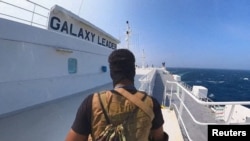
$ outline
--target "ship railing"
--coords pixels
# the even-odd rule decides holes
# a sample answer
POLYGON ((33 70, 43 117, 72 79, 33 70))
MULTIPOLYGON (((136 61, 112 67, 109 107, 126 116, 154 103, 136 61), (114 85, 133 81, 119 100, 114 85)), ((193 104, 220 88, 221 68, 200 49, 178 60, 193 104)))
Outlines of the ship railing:
POLYGON ((147 92, 149 95, 152 95, 153 87, 154 89, 155 79, 156 69, 152 68, 152 70, 146 74, 140 77, 139 79, 140 85, 139 90, 147 92))
MULTIPOLYGON (((192 91, 192 87, 186 83, 182 81, 179 81, 180 84, 186 88, 191 92, 192 91)), ((172 76, 175 75, 170 72, 166 70, 163 70, 164 75, 165 74, 170 74, 168 75, 172 76)), ((174 78, 173 77, 173 79, 174 79, 174 78)))
POLYGON ((50 9, 43 6, 34 2, 27 0, 26 1, 26 3, 23 3, 22 6, 20 6, 10 3, 12 2, 3 1, 1 0, 0 3, 0 9, 1 9, 0 13, 0 17, 4 18, 18 22, 19 22, 42 28, 47 28, 48 20, 49 13, 50 9))
POLYGON ((184 87, 191 92, 192 91, 192 87, 186 83, 182 81, 180 81, 180 84, 184 87))
MULTIPOLYGON (((184 122, 185 118, 181 118, 184 111, 185 110, 191 118, 193 122, 199 125, 218 125, 218 124, 222 125, 237 124, 244 125, 248 125, 250 124, 250 120, 246 120, 250 118, 250 109, 247 108, 241 105, 250 105, 250 101, 242 101, 220 102, 215 102, 210 99, 204 100, 198 98, 191 93, 183 84, 176 81, 169 81, 167 80, 165 84, 165 92, 163 100, 165 102, 162 104, 166 105, 166 98, 170 99, 169 100, 169 105, 170 109, 174 109, 177 113, 178 120, 179 120, 187 137, 190 141, 192 140, 188 132, 184 122), (192 101, 203 107, 208 107, 214 109, 215 118, 214 120, 206 121, 201 121, 201 119, 197 119, 194 115, 194 112, 191 112, 192 108, 188 108, 188 103, 184 101, 186 97, 191 97, 192 101), (244 107, 246 111, 242 111, 242 109, 236 109, 240 107, 238 106, 244 107), (240 117, 238 118, 242 118, 244 119, 239 121, 235 119, 238 116, 240 117), (174 99, 174 103, 173 104, 172 99, 174 95, 177 99, 174 99), (228 110, 225 114, 225 109, 227 106, 228 110), (243 113, 240 115, 236 115, 238 113, 243 113), (175 101, 177 100, 180 102, 179 103, 175 101), (218 122, 217 119, 221 119, 218 122)), ((198 105, 196 108, 199 107, 198 105)))
MULTIPOLYGON (((223 110, 225 110, 225 106, 223 105, 204 105, 207 106, 217 115, 215 116, 217 120, 218 120, 222 119, 225 111, 223 110)), ((179 85, 180 84, 184 87, 197 98, 203 101, 209 102, 213 102, 213 100, 208 97, 206 98, 200 98, 192 93, 192 86, 191 86, 186 83, 182 81, 179 81, 179 85)))
MULTIPOLYGON (((223 105, 204 105, 207 106, 216 114, 216 119, 221 119, 222 116, 220 115, 224 115, 225 110, 224 112, 224 110, 225 106, 223 105)), ((213 100, 208 97, 206 98, 200 98, 192 93, 192 86, 191 86, 186 83, 182 81, 180 81, 179 84, 180 84, 184 87, 197 98, 203 101, 209 102, 213 102, 213 100)))

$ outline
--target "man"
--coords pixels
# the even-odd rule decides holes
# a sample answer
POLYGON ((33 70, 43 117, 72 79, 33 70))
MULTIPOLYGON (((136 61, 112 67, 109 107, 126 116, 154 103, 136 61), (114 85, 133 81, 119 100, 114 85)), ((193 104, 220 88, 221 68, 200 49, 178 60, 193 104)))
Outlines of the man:
POLYGON ((161 106, 156 99, 148 95, 144 92, 140 92, 136 89, 134 85, 135 69, 135 58, 132 52, 126 49, 118 49, 113 51, 110 55, 108 59, 110 71, 110 75, 113 81, 113 85, 114 89, 110 91, 106 91, 89 95, 82 103, 79 108, 72 126, 67 136, 66 137, 66 141, 87 141, 90 136, 92 140, 96 140, 97 136, 103 131, 107 124, 107 120, 103 113, 106 112, 109 118, 112 123, 117 124, 123 123, 124 129, 124 133, 126 137, 127 141, 145 141, 149 140, 156 141, 168 141, 168 136, 163 130, 163 124, 164 122, 161 110, 161 106), (140 108, 136 106, 123 96, 122 91, 120 91, 121 88, 133 95, 140 97, 147 107, 152 110, 153 115, 151 120, 149 115, 140 108), (104 106, 99 106, 104 103, 104 106))

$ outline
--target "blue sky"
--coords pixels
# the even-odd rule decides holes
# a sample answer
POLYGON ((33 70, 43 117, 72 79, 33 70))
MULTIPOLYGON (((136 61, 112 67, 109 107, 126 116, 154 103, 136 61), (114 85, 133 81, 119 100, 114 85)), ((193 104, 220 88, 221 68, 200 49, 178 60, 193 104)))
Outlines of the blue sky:
POLYGON ((250 70, 250 0, 82 0, 32 0, 44 6, 49 7, 56 3, 61 6, 66 8, 109 33, 121 41, 120 47, 125 47, 125 39, 126 21, 129 21, 132 32, 131 37, 130 48, 135 54, 137 58, 137 63, 140 65, 142 61, 141 58, 143 50, 145 54, 145 64, 159 66, 165 61, 167 67, 185 67, 208 68, 244 69, 250 70))

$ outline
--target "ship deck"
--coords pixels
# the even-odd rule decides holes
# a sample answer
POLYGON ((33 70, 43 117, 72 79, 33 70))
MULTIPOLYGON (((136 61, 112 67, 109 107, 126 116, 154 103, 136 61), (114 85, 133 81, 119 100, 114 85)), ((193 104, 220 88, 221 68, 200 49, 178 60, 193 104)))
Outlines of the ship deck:
POLYGON ((13 141, 18 139, 20 141, 34 141, 32 140, 41 141, 63 141, 66 135, 70 128, 75 116, 78 107, 84 98, 90 94, 96 91, 112 88, 112 83, 97 88, 88 90, 83 92, 59 99, 45 103, 45 104, 38 105, 11 115, 5 116, 0 119, 0 141, 13 141))
MULTIPOLYGON (((64 140, 67 133, 74 119, 78 107, 84 98, 95 91, 99 91, 105 89, 112 89, 112 83, 105 85, 76 94, 42 104, 29 108, 25 110, 10 114, 10 115, 0 117, 0 141, 10 141, 18 139, 20 141, 30 141, 34 140, 39 141, 60 141, 64 140)), ((163 114, 165 122, 164 126, 164 130, 169 134, 169 141, 181 141, 186 140, 181 133, 181 129, 174 110, 171 110, 167 107, 162 109, 163 114)), ((152 97, 153 95, 160 103, 163 99, 164 89, 164 85, 165 79, 171 79, 173 78, 163 74, 162 72, 158 71, 156 75, 154 88, 152 97)), ((136 76, 136 88, 139 84, 138 80, 140 76, 136 76)), ((198 133, 195 130, 201 130, 198 128, 193 131, 191 132, 198 133)), ((196 113, 200 113, 197 110, 196 113)), ((204 139, 204 134, 202 139, 204 139)), ((200 139, 198 137, 197 141, 200 139)), ((197 140, 193 138, 193 140, 197 140)))

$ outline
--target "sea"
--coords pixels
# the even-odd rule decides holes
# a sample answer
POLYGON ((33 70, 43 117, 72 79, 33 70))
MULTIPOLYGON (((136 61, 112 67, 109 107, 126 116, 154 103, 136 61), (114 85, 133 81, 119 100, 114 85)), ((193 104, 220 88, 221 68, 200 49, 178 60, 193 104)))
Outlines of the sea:
MULTIPOLYGON (((175 74, 180 76, 182 81, 192 88, 193 85, 203 86, 207 88, 208 90, 207 97, 214 101, 250 101, 250 70, 240 70, 218 69, 208 69, 188 68, 167 68, 167 69, 170 73, 175 74)), ((246 106, 250 108, 250 105, 246 106)))

